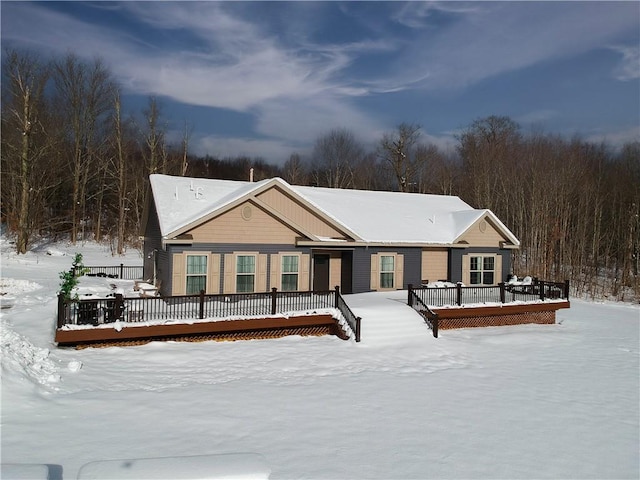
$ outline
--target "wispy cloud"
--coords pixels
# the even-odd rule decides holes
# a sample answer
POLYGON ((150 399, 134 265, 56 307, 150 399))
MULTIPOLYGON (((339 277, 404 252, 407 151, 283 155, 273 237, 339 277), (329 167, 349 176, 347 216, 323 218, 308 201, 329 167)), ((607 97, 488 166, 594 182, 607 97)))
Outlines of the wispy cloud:
POLYGON ((614 72, 614 77, 621 81, 627 81, 640 78, 640 46, 617 46, 611 47, 611 49, 621 54, 622 58, 621 64, 616 69, 614 72))
MULTIPOLYGON (((417 77, 421 74, 430 74, 423 84, 428 89, 462 88, 499 74, 514 71, 547 61, 584 53, 610 42, 622 32, 637 30, 638 16, 638 3, 617 3, 614 10, 605 2, 581 2, 578 6, 571 2, 499 2, 487 3, 472 3, 473 8, 459 8, 455 20, 438 29, 424 27, 414 31, 416 37, 412 47, 406 49, 396 64, 405 66, 402 74, 417 77)), ((416 18, 424 18, 436 7, 428 5, 423 7, 426 13, 416 18)), ((414 11, 420 8, 410 6, 414 11)))

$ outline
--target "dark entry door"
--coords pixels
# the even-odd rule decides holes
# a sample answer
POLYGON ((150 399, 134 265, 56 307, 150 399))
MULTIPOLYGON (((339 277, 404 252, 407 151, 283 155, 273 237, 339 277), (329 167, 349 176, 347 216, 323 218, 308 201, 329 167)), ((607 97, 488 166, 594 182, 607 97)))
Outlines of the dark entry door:
POLYGON ((329 255, 317 254, 313 256, 313 290, 318 291, 329 290, 329 255))

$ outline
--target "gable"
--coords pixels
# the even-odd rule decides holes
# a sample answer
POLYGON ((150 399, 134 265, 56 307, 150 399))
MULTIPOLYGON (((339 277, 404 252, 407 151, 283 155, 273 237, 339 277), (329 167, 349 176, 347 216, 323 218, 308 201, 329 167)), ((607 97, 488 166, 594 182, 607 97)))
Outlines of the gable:
POLYGON ((306 231, 319 237, 342 239, 348 238, 345 234, 336 228, 311 209, 278 188, 273 187, 255 196, 260 200, 294 224, 298 225, 306 231))
POLYGON ((499 247, 506 242, 510 242, 506 236, 502 234, 495 224, 489 219, 487 215, 484 215, 475 222, 458 238, 457 243, 465 243, 472 247, 499 247))
POLYGON ((302 235, 252 202, 248 200, 213 218, 193 228, 186 233, 192 235, 194 243, 228 243, 251 244, 293 244, 302 235))

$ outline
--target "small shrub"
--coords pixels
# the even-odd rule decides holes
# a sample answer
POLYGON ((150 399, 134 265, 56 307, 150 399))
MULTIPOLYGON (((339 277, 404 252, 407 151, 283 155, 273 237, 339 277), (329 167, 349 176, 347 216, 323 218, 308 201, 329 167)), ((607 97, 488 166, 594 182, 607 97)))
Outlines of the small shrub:
MULTIPOLYGON (((72 268, 68 271, 60 272, 59 276, 62 281, 60 285, 60 294, 62 294, 66 300, 72 300, 72 293, 74 289, 78 284, 78 277, 82 276, 86 270, 83 263, 83 258, 81 253, 76 253, 72 264, 72 268)), ((76 299, 78 295, 74 295, 76 299)))

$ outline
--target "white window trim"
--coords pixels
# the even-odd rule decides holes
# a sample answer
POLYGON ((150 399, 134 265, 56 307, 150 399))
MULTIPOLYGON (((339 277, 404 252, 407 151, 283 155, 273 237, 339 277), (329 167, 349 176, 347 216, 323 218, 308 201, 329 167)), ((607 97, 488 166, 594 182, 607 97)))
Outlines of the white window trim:
POLYGON ((279 280, 280 290, 284 291, 283 286, 284 282, 283 281, 285 275, 296 275, 296 287, 293 291, 299 291, 300 285, 301 272, 302 262, 302 254, 297 252, 295 253, 282 253, 279 255, 280 261, 280 278, 279 280), (284 272, 284 257, 297 257, 297 267, 298 267, 296 272, 284 272))
POLYGON ((187 288, 188 284, 188 277, 204 277, 204 283, 205 287, 204 289, 206 292, 209 279, 208 275, 210 266, 209 264, 211 260, 210 257, 209 252, 184 252, 185 262, 185 268, 184 272, 185 282, 185 291, 187 295, 192 295, 199 294, 201 291, 189 293, 187 288), (205 265, 205 271, 203 275, 202 273, 196 274, 188 274, 188 257, 205 257, 206 264, 205 265))
POLYGON ((498 263, 496 254, 469 254, 469 285, 476 286, 489 286, 496 285, 496 281, 498 273, 497 270, 498 263), (493 270, 484 270, 484 258, 493 258, 493 270), (479 265, 480 263, 480 269, 472 270, 471 267, 471 258, 480 258, 479 265), (493 272, 493 283, 484 283, 484 272, 493 272), (481 282, 479 283, 471 283, 471 276, 472 272, 477 272, 480 274, 481 282))
POLYGON ((258 260, 258 254, 253 252, 238 252, 234 254, 235 270, 235 287, 236 293, 256 293, 257 282, 258 260), (254 269, 253 273, 242 273, 238 272, 238 261, 240 257, 254 257, 254 269), (238 292, 238 276, 248 276, 253 275, 253 290, 250 292, 238 292))

